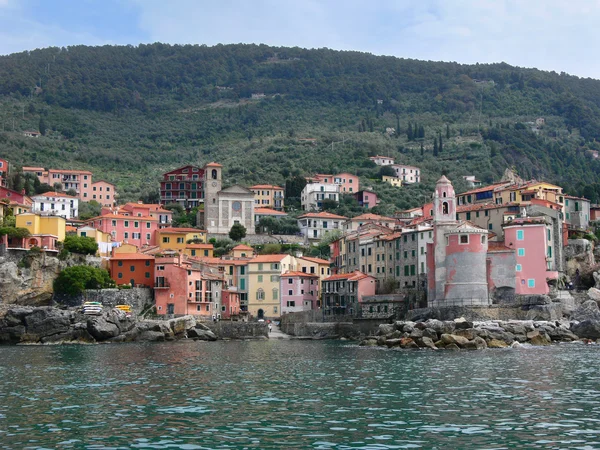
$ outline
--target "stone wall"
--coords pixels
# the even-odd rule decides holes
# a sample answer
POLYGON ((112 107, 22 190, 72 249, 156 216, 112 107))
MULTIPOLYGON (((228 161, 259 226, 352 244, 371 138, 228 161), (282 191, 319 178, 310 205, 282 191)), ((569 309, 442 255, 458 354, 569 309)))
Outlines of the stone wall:
POLYGON ((244 322, 222 321, 216 322, 202 322, 220 339, 253 339, 268 338, 268 326, 266 322, 244 322))
POLYGON ((353 323, 347 322, 337 322, 335 323, 296 323, 280 324, 281 331, 287 334, 297 337, 313 339, 335 339, 344 337, 345 338, 356 338, 362 334, 359 327, 353 323))
POLYGON ((408 320, 418 321, 431 319, 444 320, 452 320, 456 318, 463 317, 468 320, 476 321, 495 320, 547 320, 552 321, 561 319, 563 316, 562 306, 560 302, 551 302, 546 304, 524 304, 517 306, 494 305, 488 306, 458 307, 460 306, 450 307, 425 308, 408 311, 406 318, 408 320))
POLYGON ((85 296, 78 299, 80 305, 85 301, 91 301, 100 302, 107 307, 113 307, 117 305, 127 305, 131 306, 135 315, 139 314, 146 309, 154 304, 153 290, 150 288, 133 288, 131 289, 113 289, 89 290, 85 292, 85 296))

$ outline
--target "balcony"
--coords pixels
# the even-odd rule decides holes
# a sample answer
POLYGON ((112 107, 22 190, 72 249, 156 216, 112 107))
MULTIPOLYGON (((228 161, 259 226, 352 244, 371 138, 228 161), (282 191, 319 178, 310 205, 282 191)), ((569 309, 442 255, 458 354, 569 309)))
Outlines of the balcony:
POLYGON ((170 283, 166 280, 163 278, 158 278, 155 280, 155 284, 154 288, 157 289, 166 289, 170 288, 170 283))

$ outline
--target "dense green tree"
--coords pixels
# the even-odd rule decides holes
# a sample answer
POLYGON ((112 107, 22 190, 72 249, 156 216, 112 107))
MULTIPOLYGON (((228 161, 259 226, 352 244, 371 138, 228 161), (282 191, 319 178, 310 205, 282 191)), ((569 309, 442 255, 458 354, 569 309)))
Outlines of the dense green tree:
POLYGON ((47 135, 46 134, 46 130, 47 130, 46 124, 43 118, 40 118, 38 126, 40 134, 43 136, 47 135))
POLYGON ((63 243, 63 248, 69 252, 74 253, 86 255, 95 255, 98 250, 98 245, 94 238, 82 236, 72 235, 67 235, 63 243))
POLYGON ((61 295, 76 296, 82 294, 87 289, 101 289, 113 287, 115 284, 105 269, 101 269, 89 266, 72 266, 64 269, 59 275, 54 282, 54 293, 61 295))
POLYGON ((237 242, 241 241, 246 235, 247 230, 246 229, 243 225, 239 224, 234 224, 231 228, 229 232, 229 238, 234 241, 237 242))

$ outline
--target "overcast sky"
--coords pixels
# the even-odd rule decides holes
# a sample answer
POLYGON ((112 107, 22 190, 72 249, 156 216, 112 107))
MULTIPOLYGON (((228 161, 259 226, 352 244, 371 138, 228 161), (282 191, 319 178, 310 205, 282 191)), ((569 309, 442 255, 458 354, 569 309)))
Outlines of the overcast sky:
POLYGON ((369 1, 347 0, 100 0, 0 0, 0 55, 51 46, 122 44, 133 44, 157 42, 186 44, 251 43, 312 48, 326 47, 334 49, 362 51, 408 58, 475 63, 506 62, 513 65, 565 72, 584 77, 600 78, 600 60, 598 53, 600 41, 600 0, 374 0, 369 1))

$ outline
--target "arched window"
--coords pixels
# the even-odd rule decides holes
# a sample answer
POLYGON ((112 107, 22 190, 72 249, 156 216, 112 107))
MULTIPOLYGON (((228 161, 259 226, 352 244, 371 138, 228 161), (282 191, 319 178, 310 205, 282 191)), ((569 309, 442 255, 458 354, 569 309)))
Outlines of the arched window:
POLYGON ((217 178, 217 171, 218 170, 214 169, 212 171, 212 179, 216 180, 217 178))
POLYGON ((445 192, 443 192, 442 197, 445 197, 443 198, 447 197, 447 193, 445 192))
POLYGON ((259 300, 264 300, 264 290, 261 288, 259 288, 256 293, 256 299, 259 300))
POLYGON ((446 215, 449 213, 449 207, 448 202, 443 202, 442 209, 442 213, 446 215))

